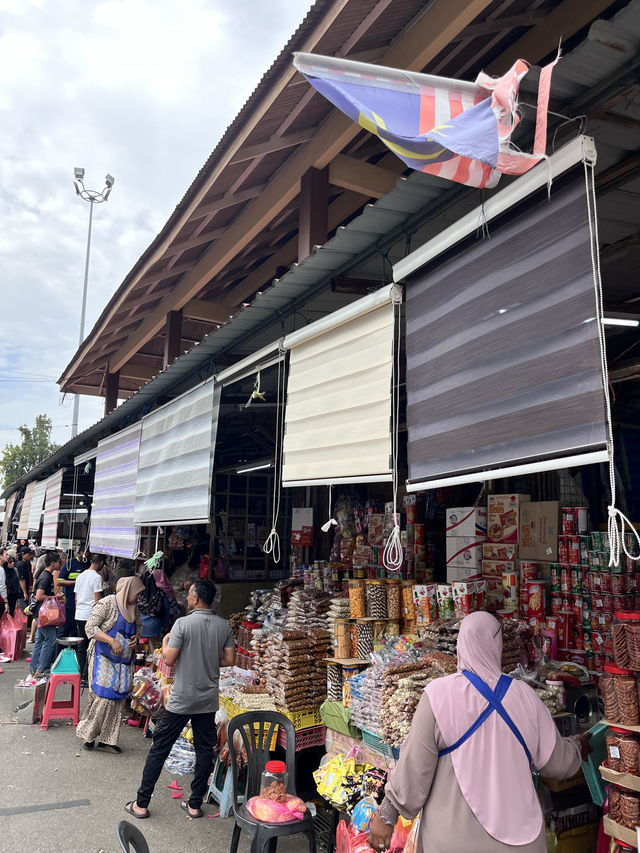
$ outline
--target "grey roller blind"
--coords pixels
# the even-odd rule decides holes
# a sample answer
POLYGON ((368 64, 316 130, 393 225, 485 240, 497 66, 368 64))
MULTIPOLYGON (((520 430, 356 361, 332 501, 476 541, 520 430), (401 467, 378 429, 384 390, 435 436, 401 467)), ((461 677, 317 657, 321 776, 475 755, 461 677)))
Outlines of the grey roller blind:
POLYGON ((56 547, 62 484, 64 469, 60 470, 47 479, 46 493, 44 511, 43 529, 41 543, 42 547, 56 547))
POLYGON ((11 533, 10 526, 11 517, 17 496, 18 492, 13 492, 6 500, 5 509, 5 513, 0 541, 3 545, 7 543, 11 533))
POLYGON ((409 487, 416 490, 448 477, 462 476, 471 481, 479 479, 478 472, 556 457, 600 451, 606 446, 604 395, 592 273, 584 178, 580 176, 565 188, 553 192, 552 198, 532 205, 500 228, 492 228, 490 239, 484 239, 438 266, 412 278, 407 284, 407 406, 409 487))
POLYGON ((165 524, 174 522, 207 523, 210 517, 212 474, 220 395, 220 386, 212 379, 175 399, 143 419, 135 497, 134 524, 139 525, 165 524))
POLYGON ((90 534, 90 551, 123 557, 132 558, 138 550, 138 532, 134 524, 134 513, 141 428, 143 423, 139 422, 98 443, 97 451, 90 534))

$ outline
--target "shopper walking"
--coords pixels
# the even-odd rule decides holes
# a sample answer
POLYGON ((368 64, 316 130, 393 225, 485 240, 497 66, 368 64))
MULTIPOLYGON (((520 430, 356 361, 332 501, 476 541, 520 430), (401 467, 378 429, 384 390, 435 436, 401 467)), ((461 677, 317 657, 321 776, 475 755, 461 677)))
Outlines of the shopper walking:
POLYGON ((82 574, 87 567, 88 560, 84 549, 81 549, 76 556, 66 562, 61 569, 58 578, 58 586, 63 588, 65 593, 65 623, 60 628, 58 633, 60 637, 69 636, 73 636, 76 630, 75 619, 75 586, 77 578, 82 574))
MULTIPOLYGON (((38 626, 36 632, 34 646, 31 657, 30 666, 31 677, 37 678, 49 675, 56 651, 57 625, 38 626)), ((54 575, 60 568, 60 555, 51 553, 46 556, 45 567, 38 580, 35 591, 35 603, 33 607, 33 619, 37 622, 39 612, 45 598, 54 596, 54 575)))
POLYGON ((3 557, 0 559, 5 559, 4 565, 7 590, 7 602, 9 614, 13 617, 15 613, 15 607, 22 594, 18 576, 15 568, 16 558, 10 556, 8 551, 5 550, 3 557))
POLYGON ((115 595, 111 595, 95 603, 86 623, 85 632, 90 641, 88 668, 90 679, 89 703, 76 729, 77 736, 82 738, 86 749, 93 749, 96 743, 99 748, 112 753, 121 753, 117 744, 122 714, 132 686, 135 657, 134 650, 140 636, 141 624, 136 602, 139 594, 145 587, 138 577, 128 577, 118 580, 115 595))
POLYGON ((220 666, 233 666, 235 662, 235 650, 233 634, 228 622, 217 616, 211 609, 216 590, 214 584, 207 580, 196 580, 189 590, 186 602, 191 613, 176 620, 169 635, 163 639, 162 654, 168 666, 176 665, 174 681, 168 703, 154 736, 153 743, 144 767, 142 781, 135 800, 125 805, 125 810, 134 817, 141 819, 149 817, 148 805, 165 760, 185 726, 191 720, 196 758, 195 770, 189 801, 181 801, 181 806, 192 819, 202 817, 201 807, 210 773, 216 738, 215 714, 219 705, 218 687, 220 666))
POLYGON ((435 849, 440 853, 455 853, 463 849, 481 853, 546 853, 544 821, 532 780, 531 769, 553 778, 568 778, 575 774, 589 751, 588 738, 562 738, 548 710, 528 685, 501 674, 502 636, 499 623, 490 613, 476 612, 463 619, 457 642, 458 673, 432 682, 426 687, 395 769, 391 773, 384 800, 371 822, 369 841, 374 850, 387 850, 398 815, 411 819, 422 812, 417 853, 435 849))
POLYGON ((104 557, 99 554, 93 554, 88 568, 75 580, 75 623, 77 636, 83 638, 83 642, 76 650, 81 677, 85 683, 88 679, 88 672, 87 653, 89 642, 86 632, 86 624, 95 603, 102 598, 103 579, 101 574, 104 564, 104 557))

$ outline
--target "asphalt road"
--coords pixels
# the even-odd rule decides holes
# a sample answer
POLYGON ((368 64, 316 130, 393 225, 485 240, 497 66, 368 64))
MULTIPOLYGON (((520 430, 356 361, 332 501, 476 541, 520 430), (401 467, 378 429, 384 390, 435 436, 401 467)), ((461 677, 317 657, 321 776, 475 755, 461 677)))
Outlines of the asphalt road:
MULTIPOLYGON (((120 853, 121 849, 117 836, 117 825, 127 818, 145 834, 151 853, 215 853, 229 850, 234 820, 217 818, 189 819, 166 787, 175 778, 188 791, 192 775, 176 776, 163 771, 150 805, 151 819, 135 821, 124 812, 124 804, 134 798, 150 743, 138 728, 122 726, 119 743, 123 751, 121 755, 85 751, 70 722, 62 720, 53 721, 48 729, 11 722, 14 686, 28 671, 25 660, 1 665, 4 671, 0 676, 0 853, 120 853)), ((304 836, 291 836, 278 842, 278 853, 292 853, 309 849, 304 836)), ((206 815, 216 815, 218 808, 215 802, 202 808, 206 815)), ((238 853, 249 852, 249 840, 243 835, 238 853)))

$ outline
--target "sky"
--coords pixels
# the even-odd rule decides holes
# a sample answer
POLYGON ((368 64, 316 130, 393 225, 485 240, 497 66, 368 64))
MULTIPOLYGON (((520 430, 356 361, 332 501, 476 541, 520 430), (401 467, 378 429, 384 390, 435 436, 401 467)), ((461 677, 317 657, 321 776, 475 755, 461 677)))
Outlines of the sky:
MULTIPOLYGON (((226 129, 307 12, 311 0, 45 0, 0 0, 0 454, 7 443, 18 441, 17 425, 33 425, 37 414, 48 413, 53 423, 52 439, 62 444, 71 437, 73 397, 60 395, 56 381, 78 347, 89 204, 76 196, 73 184, 73 167, 85 167, 85 187, 102 191, 107 172, 116 178, 109 201, 94 208, 85 337, 130 269, 163 226, 226 129)), ((85 395, 80 402, 80 432, 103 417, 103 400, 85 395)))

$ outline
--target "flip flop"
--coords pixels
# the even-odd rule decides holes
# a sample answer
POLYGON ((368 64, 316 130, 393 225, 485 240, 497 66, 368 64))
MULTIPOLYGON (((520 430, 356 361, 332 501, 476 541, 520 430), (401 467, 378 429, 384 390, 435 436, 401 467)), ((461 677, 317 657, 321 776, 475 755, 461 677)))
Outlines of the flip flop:
POLYGON ((119 746, 107 744, 100 742, 97 744, 97 748, 101 751, 110 753, 115 754, 121 754, 122 750, 119 746))
POLYGON ((127 812, 135 818, 138 819, 146 819, 150 817, 150 813, 147 808, 147 811, 143 814, 136 813, 133 808, 135 801, 131 801, 126 804, 124 808, 126 812, 127 812))
POLYGON ((198 808, 195 814, 190 813, 190 808, 187 802, 183 801, 181 803, 181 807, 187 814, 189 818, 194 819, 203 818, 203 812, 198 808))

